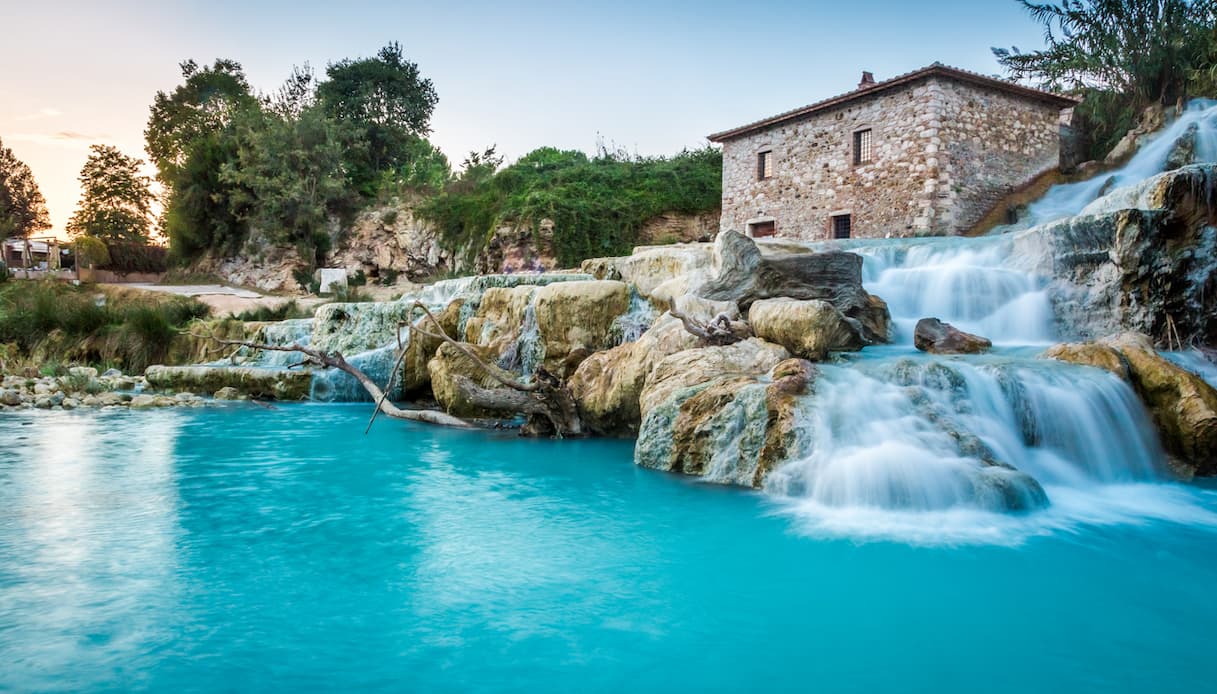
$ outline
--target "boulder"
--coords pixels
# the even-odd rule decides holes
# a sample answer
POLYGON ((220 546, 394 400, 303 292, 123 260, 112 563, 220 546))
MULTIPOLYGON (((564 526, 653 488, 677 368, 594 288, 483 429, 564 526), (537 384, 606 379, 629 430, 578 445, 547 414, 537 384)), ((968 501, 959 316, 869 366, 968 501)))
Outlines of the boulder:
POLYGON ((1192 164, 1195 158, 1198 130, 1198 125, 1193 123, 1185 132, 1172 146, 1165 163, 1164 170, 1171 171, 1192 164))
POLYGON ((614 322, 629 311, 630 299, 628 286, 621 281, 595 280, 551 284, 537 289, 535 299, 536 324, 544 347, 544 367, 562 379, 574 372, 580 362, 590 354, 614 346, 614 322))
POLYGON ((1012 257, 1021 259, 1027 269, 1052 280, 1047 288, 1058 323, 1066 332, 1084 339, 1096 339, 1116 332, 1133 331, 1147 334, 1158 344, 1217 344, 1217 204, 1217 164, 1192 165, 1164 173, 1095 201, 1078 216, 1014 234, 1012 257))
POLYGON ((21 405, 23 400, 19 391, 11 389, 6 389, 4 390, 0 390, 0 405, 3 405, 13 407, 21 405))
POLYGON ((709 481, 758 488, 762 486, 767 475, 783 461, 799 452, 797 411, 799 398, 810 391, 816 373, 814 365, 804 360, 790 359, 775 364, 764 383, 756 376, 726 375, 670 391, 667 398, 650 409, 643 422, 635 449, 635 463, 645 467, 700 476, 709 481))
POLYGON ((593 275, 597 279, 621 280, 635 287, 639 294, 662 305, 686 293, 690 287, 698 285, 709 278, 713 249, 709 243, 634 248, 631 256, 588 259, 581 266, 581 270, 593 275), (675 283, 684 284, 684 291, 678 291, 675 283))
POLYGON ((224 400, 228 401, 240 399, 241 395, 237 389, 230 386, 226 386, 216 391, 212 396, 217 400, 224 400))
POLYGON ((1100 344, 1059 345, 1048 350, 1045 355, 1059 360, 1105 368, 1129 382, 1152 417, 1163 445, 1171 459, 1172 467, 1183 476, 1197 475, 1206 476, 1217 475, 1217 391, 1199 376, 1160 356, 1147 336, 1135 333, 1124 333, 1101 340, 1100 344))
POLYGON ((202 392, 215 392, 225 387, 231 387, 249 397, 283 400, 307 400, 311 390, 312 373, 304 370, 266 369, 246 367, 186 366, 157 366, 149 366, 144 375, 150 386, 163 390, 202 392))
MULTIPOLYGON (((438 349, 428 365, 432 390, 436 400, 445 411, 457 417, 480 418, 502 418, 502 413, 483 409, 467 401, 461 391, 459 379, 466 379, 483 388, 496 388, 502 386, 495 378, 477 365, 453 344, 445 342, 438 349)), ((507 379, 515 377, 494 364, 494 354, 489 347, 467 344, 463 345, 479 357, 491 370, 495 370, 507 379)))
POLYGON ((832 351, 857 351, 868 343, 862 336, 862 328, 858 321, 846 317, 829 302, 820 300, 800 300, 785 298, 759 300, 754 302, 749 310, 748 321, 757 337, 783 346, 794 356, 813 361, 821 361, 832 351))
POLYGON ((715 276, 695 290, 696 295, 709 299, 735 301, 746 312, 755 301, 774 298, 827 301, 847 317, 859 320, 866 340, 873 342, 887 341, 887 325, 890 320, 886 306, 882 301, 875 302, 862 286, 862 258, 856 254, 840 251, 812 252, 783 252, 764 255, 755 240, 733 231, 723 231, 716 239, 712 266, 715 276))
POLYGON ((694 348, 675 353, 661 360, 653 369, 640 395, 640 411, 644 420, 650 410, 662 403, 670 400, 677 391, 721 378, 742 377, 754 378, 765 373, 782 361, 791 357, 785 348, 757 338, 751 338, 731 345, 694 348))
POLYGON ((984 352, 992 346, 991 340, 962 331, 936 318, 922 318, 916 325, 914 336, 914 346, 919 350, 937 354, 972 354, 984 352))
MULTIPOLYGON (((438 337, 432 337, 412 331, 406 345, 406 353, 402 359, 401 390, 403 395, 409 396, 424 390, 430 385, 430 373, 428 364, 444 340, 438 337)), ((456 299, 448 304, 443 310, 435 314, 444 331, 451 336, 458 336, 461 309, 464 304, 464 299, 456 299)), ((423 316, 415 321, 415 325, 430 333, 435 333, 435 327, 423 316)))
MULTIPOLYGON (((697 347, 699 339, 685 330, 679 320, 665 313, 636 341, 595 353, 582 362, 568 381, 585 426, 594 434, 632 436, 637 434, 641 420, 640 397, 650 373, 659 362, 669 355, 697 347)), ((731 302, 713 302, 685 295, 676 301, 679 311, 705 322, 722 312, 733 318, 738 317, 738 312, 731 302)))

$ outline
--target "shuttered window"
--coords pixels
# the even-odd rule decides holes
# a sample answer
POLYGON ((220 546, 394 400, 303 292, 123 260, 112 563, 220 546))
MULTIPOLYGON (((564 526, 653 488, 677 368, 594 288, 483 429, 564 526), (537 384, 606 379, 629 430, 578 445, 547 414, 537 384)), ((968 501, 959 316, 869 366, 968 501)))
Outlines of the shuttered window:
POLYGON ((850 215, 846 214, 832 217, 832 228, 833 238, 838 239, 847 239, 851 237, 852 227, 850 215))
POLYGON ((872 130, 866 129, 854 133, 854 165, 867 163, 872 161, 872 130))
POLYGON ((758 153, 757 158, 757 180, 766 180, 772 176, 772 151, 763 151, 758 153))

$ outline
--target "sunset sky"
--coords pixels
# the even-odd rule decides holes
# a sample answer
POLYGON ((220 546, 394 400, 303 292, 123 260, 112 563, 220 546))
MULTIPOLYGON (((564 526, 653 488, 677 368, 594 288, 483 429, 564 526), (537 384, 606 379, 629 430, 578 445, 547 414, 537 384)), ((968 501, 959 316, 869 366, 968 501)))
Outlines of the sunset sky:
POLYGON ((144 157, 142 133, 155 92, 172 90, 180 81, 179 62, 190 57, 206 64, 221 56, 240 61, 256 90, 273 91, 297 64, 310 63, 321 76, 328 61, 369 56, 394 39, 434 83, 440 99, 432 121, 432 140, 457 164, 469 151, 495 144, 510 160, 542 145, 593 151, 598 139, 645 155, 666 154, 705 144, 705 135, 853 89, 865 68, 882 80, 938 61, 987 74, 999 72, 990 46, 1040 47, 1041 32, 1013 0, 942 0, 932 3, 874 0, 846 2, 644 2, 580 3, 231 1, 153 3, 128 0, 25 2, 4 0, 4 41, 0 45, 0 140, 31 168, 46 198, 55 228, 61 231, 79 199, 77 176, 91 143, 113 144, 132 156, 144 157))

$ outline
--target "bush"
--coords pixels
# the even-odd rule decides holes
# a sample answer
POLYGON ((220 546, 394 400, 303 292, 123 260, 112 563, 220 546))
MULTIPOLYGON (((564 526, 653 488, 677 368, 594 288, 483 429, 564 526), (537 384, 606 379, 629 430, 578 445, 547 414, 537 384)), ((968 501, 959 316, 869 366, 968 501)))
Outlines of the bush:
POLYGON ((106 244, 96 237, 88 236, 80 236, 71 243, 77 267, 101 267, 110 262, 110 255, 106 244))
POLYGON ((312 312, 298 305, 294 299, 275 307, 260 306, 255 309, 245 311, 235 316, 237 320, 249 322, 267 322, 312 317, 312 312))
POLYGON ((99 268, 121 274, 140 273, 160 274, 167 271, 169 263, 168 250, 163 247, 143 244, 123 242, 112 242, 108 244, 109 261, 101 264, 99 268))
POLYGON ((636 244, 643 224, 651 218, 669 212, 694 214, 717 209, 721 203, 722 152, 709 147, 666 158, 641 158, 604 150, 594 159, 580 152, 540 148, 492 176, 478 167, 471 167, 443 193, 421 206, 420 214, 436 224, 446 248, 474 258, 485 246, 497 228, 507 222, 537 230, 544 219, 554 224, 554 249, 560 263, 571 267, 585 258, 626 253, 636 244))

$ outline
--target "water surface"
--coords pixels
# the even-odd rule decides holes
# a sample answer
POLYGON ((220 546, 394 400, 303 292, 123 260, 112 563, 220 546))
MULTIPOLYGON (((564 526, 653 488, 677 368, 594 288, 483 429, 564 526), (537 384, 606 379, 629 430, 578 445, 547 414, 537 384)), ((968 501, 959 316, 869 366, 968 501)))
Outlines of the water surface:
POLYGON ((0 689, 17 691, 314 691, 319 690, 468 691, 1207 691, 1217 679, 1217 599, 1217 491, 1169 484, 1110 486, 1110 510, 1123 497, 1161 501, 1159 513, 1088 514, 1047 511, 1023 515, 970 513, 958 518, 904 515, 921 533, 894 542, 806 527, 799 512, 768 496, 635 468, 629 441, 530 441, 505 433, 457 432, 382 420, 363 438, 367 405, 298 405, 269 410, 239 406, 201 411, 5 414, 0 421, 0 689), (948 528, 961 523, 990 528, 961 544, 948 528))

